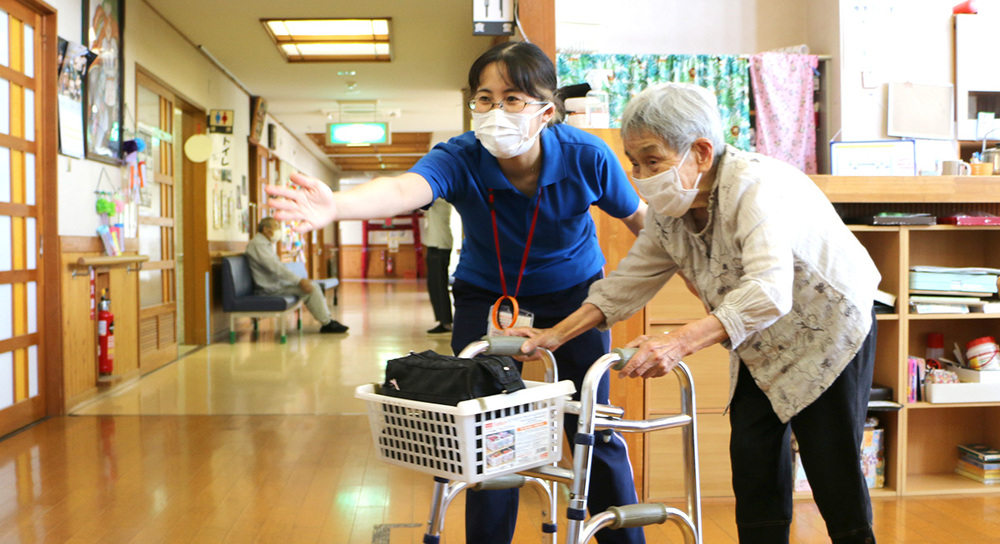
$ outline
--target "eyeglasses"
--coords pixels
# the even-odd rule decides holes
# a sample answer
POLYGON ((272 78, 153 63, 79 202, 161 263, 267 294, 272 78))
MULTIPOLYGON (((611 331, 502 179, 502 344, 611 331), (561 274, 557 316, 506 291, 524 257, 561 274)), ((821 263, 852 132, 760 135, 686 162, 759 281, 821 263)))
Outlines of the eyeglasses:
POLYGON ((481 96, 473 99, 468 102, 469 108, 475 112, 480 113, 486 113, 498 107, 507 112, 512 113, 519 113, 524 110, 527 105, 544 105, 549 102, 526 101, 516 96, 509 96, 498 102, 493 102, 489 97, 481 96))

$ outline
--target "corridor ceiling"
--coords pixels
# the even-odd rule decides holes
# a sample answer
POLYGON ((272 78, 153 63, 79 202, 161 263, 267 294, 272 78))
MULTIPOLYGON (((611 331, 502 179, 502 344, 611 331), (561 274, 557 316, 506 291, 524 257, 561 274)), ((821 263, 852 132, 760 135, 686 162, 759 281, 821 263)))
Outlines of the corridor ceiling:
MULTIPOLYGON (((491 45, 491 37, 472 36, 472 0, 143 0, 194 44, 201 47, 253 94, 265 98, 269 112, 304 144, 345 172, 374 169, 404 169, 429 148, 434 133, 448 137, 463 132, 464 89, 470 64, 491 45), (277 18, 391 18, 393 58, 391 62, 286 63, 259 20, 277 18), (327 121, 389 121, 394 144, 364 154, 363 148, 317 147, 315 134, 323 134, 327 121)), ((204 104, 207 109, 226 105, 204 104)), ((250 115, 237 110, 236 115, 250 115)))

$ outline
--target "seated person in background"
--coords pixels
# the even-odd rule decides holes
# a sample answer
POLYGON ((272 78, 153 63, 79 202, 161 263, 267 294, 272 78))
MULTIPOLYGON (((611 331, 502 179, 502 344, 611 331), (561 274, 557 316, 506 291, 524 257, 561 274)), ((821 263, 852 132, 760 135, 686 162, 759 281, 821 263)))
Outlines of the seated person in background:
POLYGON ((246 251, 253 279, 258 291, 270 295, 293 295, 305 297, 304 304, 314 318, 322 324, 320 333, 342 333, 347 331, 348 327, 332 319, 322 290, 318 285, 306 278, 300 278, 281 261, 277 254, 275 246, 276 239, 275 234, 279 226, 277 221, 270 217, 265 217, 258 223, 257 233, 248 244, 246 251))

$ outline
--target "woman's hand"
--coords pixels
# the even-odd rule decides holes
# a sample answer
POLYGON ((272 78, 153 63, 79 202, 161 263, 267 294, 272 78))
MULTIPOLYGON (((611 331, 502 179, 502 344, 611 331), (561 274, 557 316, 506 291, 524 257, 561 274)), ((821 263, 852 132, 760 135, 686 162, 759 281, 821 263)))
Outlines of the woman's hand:
POLYGON ((619 378, 630 377, 654 378, 668 374, 680 362, 686 351, 677 335, 665 334, 652 337, 646 336, 640 336, 628 343, 625 347, 632 348, 638 348, 638 350, 619 373, 619 378))
POLYGON ((291 187, 272 185, 266 185, 265 190, 272 198, 268 198, 268 206, 276 210, 273 216, 276 220, 293 222, 293 230, 302 233, 321 228, 337 219, 338 213, 336 199, 331 188, 318 179, 296 173, 290 175, 291 182, 298 186, 298 190, 291 187))

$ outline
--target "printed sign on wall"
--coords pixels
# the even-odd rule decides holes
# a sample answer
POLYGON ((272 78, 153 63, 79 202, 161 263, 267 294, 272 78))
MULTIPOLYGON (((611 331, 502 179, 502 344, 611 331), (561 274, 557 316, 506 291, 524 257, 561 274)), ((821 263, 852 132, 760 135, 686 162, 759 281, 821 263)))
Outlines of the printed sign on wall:
POLYGON ((515 19, 513 0, 473 0, 473 35, 514 35, 515 19))

